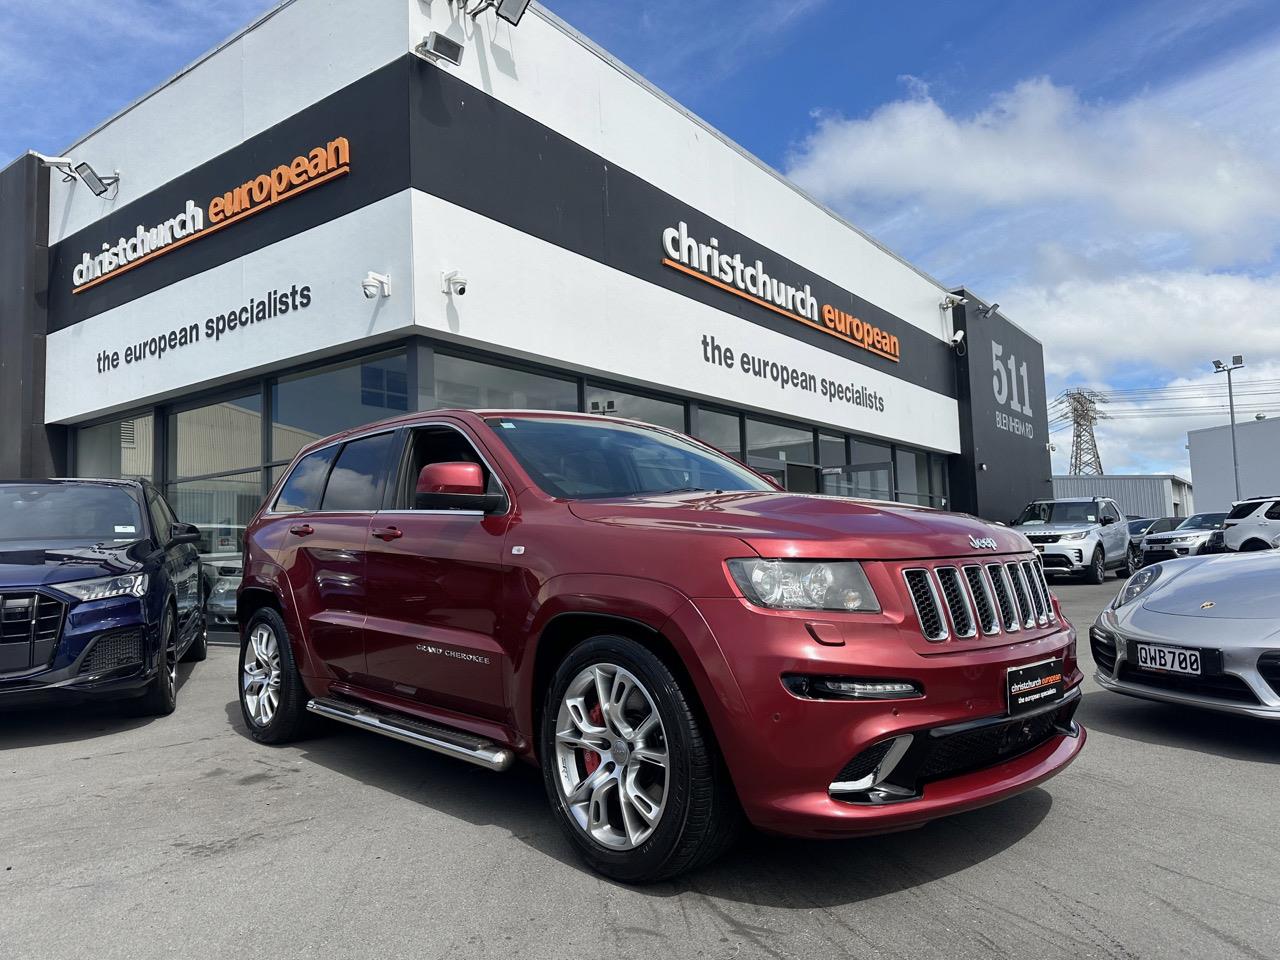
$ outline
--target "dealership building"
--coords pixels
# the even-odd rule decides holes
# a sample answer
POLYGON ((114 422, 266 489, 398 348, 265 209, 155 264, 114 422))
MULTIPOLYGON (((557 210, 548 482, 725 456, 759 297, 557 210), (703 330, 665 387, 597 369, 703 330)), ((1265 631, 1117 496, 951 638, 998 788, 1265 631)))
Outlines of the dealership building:
POLYGON ((1006 521, 1029 499, 1051 495, 1042 345, 969 291, 947 289, 828 210, 535 3, 515 25, 487 10, 473 18, 448 0, 291 0, 64 150, 65 161, 25 155, 0 174, 0 476, 145 476, 164 486, 180 515, 207 530, 210 549, 235 549, 238 530, 300 447, 334 431, 410 410, 461 407, 579 410, 647 420, 697 435, 797 491, 846 494, 958 509, 1006 521))

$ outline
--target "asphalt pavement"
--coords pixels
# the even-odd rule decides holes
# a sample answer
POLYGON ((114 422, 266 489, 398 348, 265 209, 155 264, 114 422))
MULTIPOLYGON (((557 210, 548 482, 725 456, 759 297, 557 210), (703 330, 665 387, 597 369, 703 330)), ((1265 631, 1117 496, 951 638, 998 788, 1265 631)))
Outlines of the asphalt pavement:
MULTIPOLYGON (((73 708, 0 714, 0 958, 393 958, 554 958, 558 960, 695 957, 1036 958, 1276 958, 1280 951, 1280 727, 1121 698, 1088 682, 1079 718, 1090 733, 1078 762, 1048 784, 1000 804, 901 834, 857 841, 813 842, 748 835, 725 860, 677 882, 637 890, 602 880, 580 866, 552 820, 536 772, 524 768, 499 776, 380 737, 336 726, 297 746, 269 749, 246 738, 236 701, 234 648, 214 647, 207 662, 182 668, 177 712, 164 720, 126 719, 113 710, 73 708)), ((1119 584, 1056 586, 1081 634, 1119 584)))

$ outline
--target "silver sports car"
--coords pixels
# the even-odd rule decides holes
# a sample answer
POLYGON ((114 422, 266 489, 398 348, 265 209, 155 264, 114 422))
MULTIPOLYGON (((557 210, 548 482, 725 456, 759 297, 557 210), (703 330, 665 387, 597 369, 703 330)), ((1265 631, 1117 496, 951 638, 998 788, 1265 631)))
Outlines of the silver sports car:
POLYGON ((1146 567, 1128 580, 1109 608, 1103 611, 1090 631, 1091 648, 1097 668, 1096 681, 1105 689, 1136 697, 1202 707, 1225 712, 1280 720, 1280 551, 1192 557, 1146 567))

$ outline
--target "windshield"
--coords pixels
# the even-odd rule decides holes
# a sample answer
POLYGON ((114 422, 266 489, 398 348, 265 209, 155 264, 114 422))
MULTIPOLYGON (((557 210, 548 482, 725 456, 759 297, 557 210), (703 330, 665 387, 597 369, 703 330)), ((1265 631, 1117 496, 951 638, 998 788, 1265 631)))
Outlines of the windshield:
POLYGON ((1098 523, 1099 504, 1091 501, 1083 502, 1034 502, 1028 505, 1016 521, 1015 525, 1034 525, 1050 523, 1056 524, 1077 523, 1098 523))
POLYGON ((52 484, 0 484, 0 542, 61 540, 82 543, 137 541, 144 533, 139 505, 127 490, 121 487, 91 484, 56 483, 52 484))
POLYGON ((654 429, 621 422, 523 417, 493 418, 487 421, 540 488, 555 497, 570 499, 598 499, 686 491, 775 491, 766 481, 731 459, 679 437, 654 429))
POLYGON ((1183 530, 1211 530, 1221 528, 1226 517, 1226 513, 1204 513, 1191 516, 1184 520, 1176 529, 1183 530))

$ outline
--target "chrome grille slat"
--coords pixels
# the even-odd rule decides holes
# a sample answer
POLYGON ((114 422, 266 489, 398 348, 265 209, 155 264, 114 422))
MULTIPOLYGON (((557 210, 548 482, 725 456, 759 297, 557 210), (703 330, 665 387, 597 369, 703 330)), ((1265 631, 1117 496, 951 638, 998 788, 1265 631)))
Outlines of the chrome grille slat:
POLYGON ((1025 560, 1020 563, 1022 573, 1026 581, 1035 611, 1037 623, 1043 625, 1048 623, 1048 619, 1045 599, 1041 593, 1033 562, 1029 560, 1025 560))
POLYGON ((927 568, 910 568, 902 571, 923 634, 929 642, 940 642, 946 640, 949 635, 932 575, 927 568))
POLYGON ((1011 588, 1005 568, 999 562, 987 565, 987 570, 997 601, 1004 630, 1008 632, 1018 632, 1021 628, 1016 607, 1013 601, 1011 588))
POLYGON ((1058 618, 1054 608, 1051 592, 1049 588, 1043 566, 1038 557, 1033 561, 1039 586, 1045 599, 1048 618, 1050 623, 1056 623, 1058 618))
POLYGON ((957 637, 968 638, 976 636, 977 630, 967 594, 962 582, 959 570, 953 566, 942 566, 935 568, 934 573, 941 588, 941 593, 951 619, 951 623, 957 637))
POLYGON ((975 609, 979 626, 983 634, 992 635, 999 633, 1000 626, 994 602, 982 569, 979 565, 968 565, 963 568, 964 574, 975 609))
POLYGON ((1029 589, 1020 562, 1012 561, 1006 564, 1013 590, 1013 594, 1017 604, 1021 624, 1028 628, 1034 627, 1036 623, 1035 612, 1030 600, 1029 589))

